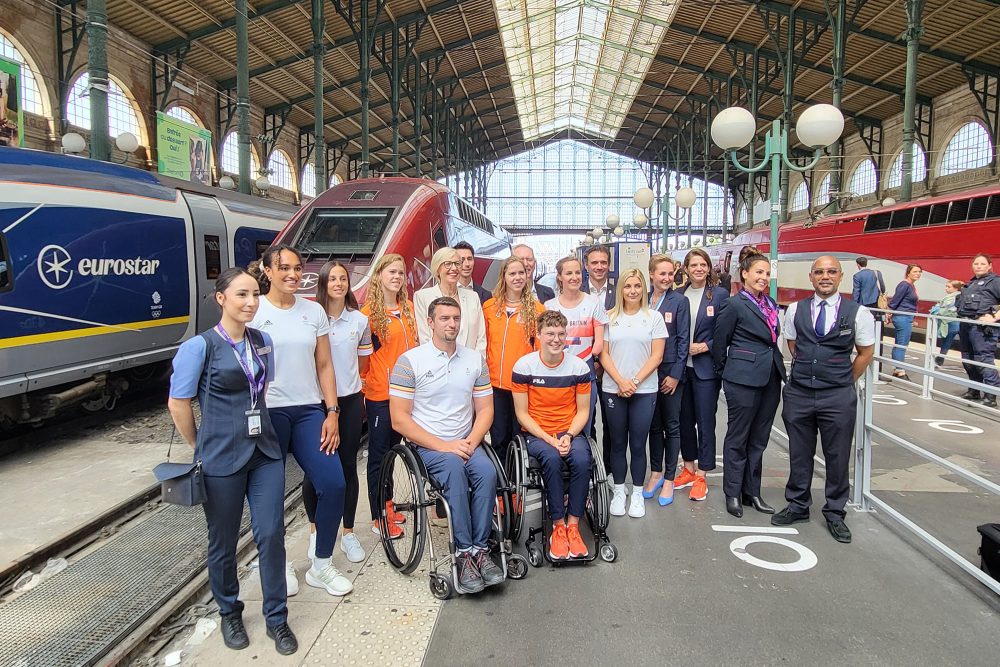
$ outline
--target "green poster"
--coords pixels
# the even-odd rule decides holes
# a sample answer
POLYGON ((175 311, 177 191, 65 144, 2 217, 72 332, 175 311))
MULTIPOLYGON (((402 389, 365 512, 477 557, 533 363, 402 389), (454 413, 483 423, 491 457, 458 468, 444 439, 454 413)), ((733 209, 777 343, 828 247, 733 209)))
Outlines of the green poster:
POLYGON ((0 57, 0 146, 24 146, 24 115, 20 100, 21 65, 13 61, 0 57))
POLYGON ((197 181, 211 186, 211 159, 212 133, 195 125, 184 122, 158 111, 156 115, 158 172, 163 175, 185 180, 197 181))

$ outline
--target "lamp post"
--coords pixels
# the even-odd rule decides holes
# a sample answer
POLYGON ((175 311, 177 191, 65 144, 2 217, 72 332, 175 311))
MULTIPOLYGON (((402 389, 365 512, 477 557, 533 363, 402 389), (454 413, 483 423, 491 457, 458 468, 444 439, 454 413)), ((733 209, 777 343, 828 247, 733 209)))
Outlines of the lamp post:
POLYGON ((769 256, 771 267, 770 294, 773 299, 777 299, 778 220, 781 208, 779 183, 782 165, 791 170, 802 172, 810 171, 818 162, 822 155, 822 149, 836 142, 843 132, 844 120, 840 110, 829 104, 819 104, 807 108, 800 116, 795 128, 798 139, 805 145, 814 149, 814 156, 807 165, 801 167, 793 163, 789 157, 787 128, 783 127, 780 120, 774 120, 765 139, 764 157, 757 166, 745 166, 740 163, 736 151, 750 143, 756 130, 756 121, 748 110, 738 107, 731 107, 723 110, 712 120, 711 131, 712 142, 724 150, 729 150, 732 162, 741 171, 751 175, 770 167, 770 233, 769 256))
MULTIPOLYGON (((677 190, 674 199, 676 214, 671 214, 668 209, 664 210, 663 214, 668 219, 679 223, 696 202, 697 196, 694 190, 689 187, 682 187, 677 190)), ((664 235, 662 246, 663 253, 668 249, 666 234, 664 235)), ((664 222, 664 230, 666 231, 667 224, 664 222)), ((665 201, 669 196, 669 194, 665 196, 665 201)))
POLYGON ((649 213, 651 213, 651 208, 655 200, 655 194, 651 188, 647 187, 641 187, 635 191, 633 198, 634 204, 644 212, 641 214, 637 214, 633 219, 633 225, 638 229, 644 229, 649 220, 649 213))

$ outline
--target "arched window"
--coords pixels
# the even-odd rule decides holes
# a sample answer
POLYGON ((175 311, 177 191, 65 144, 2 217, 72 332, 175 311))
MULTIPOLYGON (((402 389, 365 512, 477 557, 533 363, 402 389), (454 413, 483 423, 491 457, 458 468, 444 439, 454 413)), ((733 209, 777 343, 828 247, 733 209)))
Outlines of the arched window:
POLYGON ((828 173, 823 179, 815 195, 814 205, 817 209, 827 205, 830 201, 831 174, 828 173))
POLYGON ((804 210, 809 207, 808 189, 804 180, 798 184, 798 185, 793 192, 789 204, 788 210, 792 212, 804 210))
MULTIPOLYGON (((234 175, 239 174, 238 141, 237 133, 234 131, 227 135, 223 144, 221 154, 221 159, 222 171, 234 175)), ((251 171, 250 175, 251 181, 256 178, 259 173, 259 162, 251 145, 250 162, 251 160, 251 171)))
POLYGON ((874 161, 870 159, 866 159, 857 166, 851 177, 848 188, 849 193, 860 196, 876 193, 877 177, 876 167, 874 161))
POLYGON ((992 161, 993 149, 989 135, 985 128, 977 122, 969 122, 958 130, 946 146, 942 159, 940 175, 946 175, 986 166, 992 161))
POLYGON ((748 222, 748 208, 745 204, 739 207, 736 216, 736 223, 737 227, 742 228, 746 226, 748 222))
POLYGON ((330 187, 333 187, 342 183, 343 183, 343 179, 337 174, 335 173, 330 176, 330 187))
MULTIPOLYGON (((113 80, 109 78, 108 95, 108 108, 109 132, 112 139, 124 132, 130 132, 142 142, 143 135, 137 112, 130 95, 113 80)), ((85 130, 91 130, 89 90, 89 73, 83 72, 75 80, 68 93, 66 112, 69 123, 85 130)))
MULTIPOLYGON (((923 181, 926 177, 926 171, 925 154, 923 149, 918 142, 914 141, 913 146, 913 182, 923 181)), ((893 188, 900 187, 902 183, 902 168, 903 156, 901 151, 894 161, 890 171, 886 186, 888 188, 893 188)))
POLYGON ((39 88, 35 74, 32 67, 26 60, 21 51, 4 34, 0 33, 0 55, 21 65, 20 93, 19 98, 24 111, 38 115, 45 115, 46 111, 41 92, 39 88))
POLYGON ((294 191, 295 187, 293 172, 287 155, 282 150, 274 150, 271 155, 268 162, 269 179, 273 187, 281 188, 285 190, 294 191))
POLYGON ((174 105, 167 110, 166 115, 181 121, 203 128, 206 126, 196 116, 187 109, 180 106, 174 105))
POLYGON ((316 197, 318 193, 316 191, 316 179, 315 168, 313 163, 307 164, 300 177, 300 191, 301 195, 309 197, 316 197))

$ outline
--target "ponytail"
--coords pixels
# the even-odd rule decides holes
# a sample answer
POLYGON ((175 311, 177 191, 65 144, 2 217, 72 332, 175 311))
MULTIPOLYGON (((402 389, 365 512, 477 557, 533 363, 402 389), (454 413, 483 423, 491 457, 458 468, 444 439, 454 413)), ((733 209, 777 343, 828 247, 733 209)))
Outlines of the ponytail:
POLYGON ((266 275, 264 268, 272 268, 276 259, 280 259, 280 252, 285 251, 290 252, 296 256, 301 263, 302 257, 299 251, 293 247, 287 244, 281 243, 282 244, 272 245, 267 248, 261 256, 260 259, 250 263, 247 270, 250 275, 256 279, 260 287, 261 294, 264 295, 268 293, 270 289, 270 282, 266 275))

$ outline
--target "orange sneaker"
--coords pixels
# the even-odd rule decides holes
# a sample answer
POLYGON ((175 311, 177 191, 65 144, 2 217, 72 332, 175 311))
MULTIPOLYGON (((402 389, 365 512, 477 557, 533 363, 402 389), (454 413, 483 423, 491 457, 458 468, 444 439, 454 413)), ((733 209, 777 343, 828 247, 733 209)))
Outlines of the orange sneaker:
POLYGON ((403 514, 396 512, 393 501, 386 501, 387 515, 390 519, 391 523, 396 524, 405 524, 407 518, 403 514))
MULTIPOLYGON (((394 540, 401 538, 404 533, 403 529, 395 523, 389 522, 389 539, 394 540)), ((373 521, 372 532, 377 535, 381 536, 381 525, 379 520, 373 521)))
POLYGON ((567 538, 567 530, 566 525, 560 522, 554 526, 550 537, 549 554, 552 559, 557 560, 562 560, 568 558, 570 554, 569 545, 567 538))
POLYGON ((693 501, 702 501, 706 499, 708 494, 708 489, 706 479, 700 476, 697 476, 693 483, 689 495, 689 499, 693 501))
POLYGON ((685 488, 691 486, 697 478, 697 475, 696 475, 685 467, 682 467, 674 480, 674 490, 685 488))
POLYGON ((582 538, 578 524, 572 524, 567 527, 567 535, 569 555, 574 558, 583 558, 588 556, 589 552, 585 543, 582 538))

